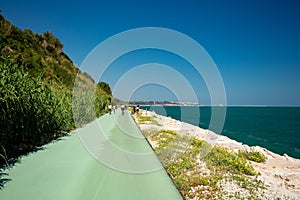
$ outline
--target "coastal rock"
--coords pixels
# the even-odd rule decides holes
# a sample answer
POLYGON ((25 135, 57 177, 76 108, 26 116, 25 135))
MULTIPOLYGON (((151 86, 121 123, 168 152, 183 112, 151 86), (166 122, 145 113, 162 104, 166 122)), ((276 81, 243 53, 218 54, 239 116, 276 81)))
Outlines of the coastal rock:
MULTIPOLYGON (((263 191, 259 191, 260 195, 256 197, 259 199, 300 199, 300 159, 293 158, 285 154, 283 155, 279 155, 265 148, 258 146, 249 146, 231 139, 223 135, 220 135, 208 130, 164 116, 158 115, 156 113, 147 111, 142 111, 143 116, 144 115, 152 116, 161 126, 153 124, 141 124, 139 125, 142 131, 157 130, 165 129, 175 131, 179 134, 193 136, 206 141, 212 145, 218 145, 236 152, 239 150, 253 151, 257 151, 265 155, 267 158, 266 162, 260 163, 249 161, 260 174, 257 178, 262 181, 266 187, 263 191)), ((232 182, 225 180, 219 183, 219 184, 222 189, 222 199, 228 199, 238 193, 246 198, 250 195, 245 191, 232 182)), ((190 192, 195 193, 200 190, 203 191, 205 186, 194 186, 190 192)), ((196 161, 202 164, 200 166, 204 173, 209 174, 209 171, 201 161, 196 161)), ((149 143, 154 146, 157 144, 153 141, 149 143)), ((196 195, 195 199, 197 199, 196 195)))

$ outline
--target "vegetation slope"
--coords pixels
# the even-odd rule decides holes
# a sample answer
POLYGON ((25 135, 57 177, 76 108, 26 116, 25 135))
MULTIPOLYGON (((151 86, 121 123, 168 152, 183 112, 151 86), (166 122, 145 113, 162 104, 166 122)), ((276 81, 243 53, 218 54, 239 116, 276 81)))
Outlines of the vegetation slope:
POLYGON ((106 112, 107 105, 111 103, 112 95, 109 85, 102 82, 96 84, 94 80, 86 73, 80 71, 63 51, 63 44, 52 33, 48 31, 42 34, 35 33, 28 29, 21 30, 13 25, 10 21, 6 20, 0 13, 0 165, 6 163, 13 158, 30 151, 62 135, 75 128, 74 117, 71 111, 78 109, 77 117, 86 116, 80 125, 87 123, 97 117, 106 112), (83 93, 76 97, 81 101, 76 101, 77 105, 72 107, 73 87, 75 79, 79 85, 87 87, 92 87, 95 96, 89 100, 94 105, 88 105, 90 109, 87 109, 87 102, 83 101, 85 97, 83 93), (97 115, 90 113, 91 109, 94 109, 97 115), (85 108, 81 110, 76 107, 85 108))

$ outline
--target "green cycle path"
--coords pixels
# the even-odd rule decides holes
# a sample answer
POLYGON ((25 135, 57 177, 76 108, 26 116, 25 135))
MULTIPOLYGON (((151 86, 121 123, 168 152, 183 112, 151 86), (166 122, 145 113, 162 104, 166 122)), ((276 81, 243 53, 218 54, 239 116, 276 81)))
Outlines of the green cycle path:
POLYGON ((114 113, 105 115, 66 136, 44 146, 38 151, 22 157, 12 168, 5 170, 11 180, 4 185, 0 192, 0 199, 3 200, 54 200, 101 200, 116 200, 120 199, 125 200, 154 200, 169 200, 183 199, 139 129, 131 117, 129 113, 121 114, 120 109, 114 113))

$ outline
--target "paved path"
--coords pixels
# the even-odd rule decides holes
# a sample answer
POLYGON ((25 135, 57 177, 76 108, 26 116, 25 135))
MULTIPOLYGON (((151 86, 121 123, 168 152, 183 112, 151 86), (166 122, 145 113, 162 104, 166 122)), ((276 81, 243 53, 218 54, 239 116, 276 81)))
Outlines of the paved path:
POLYGON ((14 167, 6 171, 9 175, 10 181, 4 185, 4 189, 0 189, 0 199, 3 200, 55 200, 116 200, 120 199, 125 200, 133 200, 137 199, 142 200, 168 200, 183 199, 169 177, 163 168, 149 145, 128 113, 123 116, 118 110, 115 114, 108 114, 98 119, 86 126, 73 132, 57 141, 51 143, 44 146, 42 150, 23 157, 14 167))

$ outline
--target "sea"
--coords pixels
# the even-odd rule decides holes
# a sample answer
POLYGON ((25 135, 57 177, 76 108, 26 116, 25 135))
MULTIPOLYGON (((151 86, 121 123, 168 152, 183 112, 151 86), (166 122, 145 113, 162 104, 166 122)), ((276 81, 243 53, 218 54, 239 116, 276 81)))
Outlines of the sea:
POLYGON ((289 156, 300 159, 300 107, 263 107, 229 106, 225 107, 221 106, 216 107, 206 106, 141 106, 141 108, 156 112, 158 114, 166 116, 198 126, 205 129, 208 129, 250 146, 260 146, 281 155, 286 154, 289 156), (216 117, 211 118, 212 114, 218 109, 224 118, 220 117, 220 121, 224 119, 224 124, 219 131, 213 130, 218 127, 214 127, 215 122, 210 122, 218 120, 216 117))

